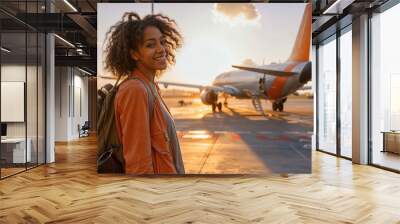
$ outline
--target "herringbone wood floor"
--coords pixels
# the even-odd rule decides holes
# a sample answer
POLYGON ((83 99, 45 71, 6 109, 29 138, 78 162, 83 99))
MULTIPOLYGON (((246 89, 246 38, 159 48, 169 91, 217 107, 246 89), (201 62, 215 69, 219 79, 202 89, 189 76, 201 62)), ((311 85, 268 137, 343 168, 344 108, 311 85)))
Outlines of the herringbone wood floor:
POLYGON ((350 161, 336 158, 316 151, 313 155, 313 175, 300 175, 257 177, 246 176, 212 177, 207 176, 173 177, 133 177, 118 175, 98 175, 95 170, 95 137, 66 144, 57 144, 56 163, 40 167, 7 179, 0 181, 0 223, 173 223, 382 223, 400 223, 400 175, 368 166, 352 165, 350 161))

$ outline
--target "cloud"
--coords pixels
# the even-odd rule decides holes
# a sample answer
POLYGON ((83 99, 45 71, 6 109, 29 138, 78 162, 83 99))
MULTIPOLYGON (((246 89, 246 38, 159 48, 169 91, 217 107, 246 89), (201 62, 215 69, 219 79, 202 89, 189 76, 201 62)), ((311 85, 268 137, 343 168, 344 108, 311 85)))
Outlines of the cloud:
POLYGON ((254 60, 250 59, 252 58, 248 58, 244 60, 241 62, 241 65, 253 66, 257 66, 257 65, 254 60))
POLYGON ((226 17, 232 20, 239 17, 244 17, 244 19, 248 21, 257 20, 260 16, 260 15, 256 8, 254 4, 250 3, 216 3, 214 6, 214 11, 225 16, 226 17))

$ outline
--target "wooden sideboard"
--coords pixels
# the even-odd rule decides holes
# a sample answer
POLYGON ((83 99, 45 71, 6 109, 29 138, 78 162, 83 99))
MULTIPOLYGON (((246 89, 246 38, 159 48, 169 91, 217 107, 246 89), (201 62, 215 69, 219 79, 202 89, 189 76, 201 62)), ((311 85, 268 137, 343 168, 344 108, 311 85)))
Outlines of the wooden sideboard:
POLYGON ((382 152, 390 152, 398 154, 400 154, 400 131, 384 131, 380 133, 384 134, 383 135, 383 148, 382 152))

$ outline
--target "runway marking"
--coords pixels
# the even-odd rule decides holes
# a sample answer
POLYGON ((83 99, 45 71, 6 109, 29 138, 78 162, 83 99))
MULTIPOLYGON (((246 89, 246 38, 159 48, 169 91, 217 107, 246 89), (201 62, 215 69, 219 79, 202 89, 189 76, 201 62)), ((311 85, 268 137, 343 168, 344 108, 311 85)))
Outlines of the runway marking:
POLYGON ((287 131, 284 133, 289 134, 297 135, 302 134, 303 134, 303 132, 295 131, 287 131))
POLYGON ((271 131, 260 131, 256 133, 263 134, 273 134, 273 132, 271 131))
POLYGON ((183 131, 181 130, 176 131, 182 135, 206 135, 204 134, 211 135, 215 134, 232 135, 255 135, 253 136, 259 135, 272 136, 276 138, 277 137, 282 139, 285 140, 289 137, 295 138, 302 142, 305 141, 310 141, 311 139, 311 135, 307 134, 302 133, 304 132, 294 131, 275 132, 269 131, 260 131, 256 132, 246 131, 233 131, 217 130, 213 131, 203 130, 187 130, 183 131))
POLYGON ((219 134, 225 134, 229 132, 227 131, 214 131, 214 133, 219 134))
POLYGON ((202 164, 199 170, 198 174, 201 174, 204 167, 208 159, 211 154, 211 153, 214 148, 214 146, 215 146, 219 136, 215 137, 213 143, 211 143, 211 146, 209 146, 205 155, 202 159, 201 164, 202 164))
POLYGON ((270 120, 268 118, 264 117, 260 117, 250 116, 245 117, 250 120, 261 120, 265 121, 270 120))
POLYGON ((256 139, 261 140, 268 140, 268 136, 260 135, 256 135, 256 139))
POLYGON ((210 132, 207 130, 191 130, 189 131, 188 132, 188 133, 193 134, 205 134, 210 132))
POLYGON ((299 142, 309 142, 309 139, 306 139, 303 138, 299 139, 299 142))
POLYGON ((240 134, 251 134, 251 132, 249 131, 237 131, 233 133, 240 134))
POLYGON ((285 141, 289 141, 290 139, 288 136, 284 135, 279 135, 277 138, 277 140, 285 141))
POLYGON ((306 160, 310 160, 307 158, 294 147, 292 143, 290 143, 289 146, 298 154, 304 159, 306 160))
POLYGON ((241 140, 241 136, 235 133, 232 133, 230 137, 231 137, 232 140, 236 141, 240 141, 241 140))
POLYGON ((307 144, 303 145, 303 148, 306 149, 311 149, 311 144, 307 144))

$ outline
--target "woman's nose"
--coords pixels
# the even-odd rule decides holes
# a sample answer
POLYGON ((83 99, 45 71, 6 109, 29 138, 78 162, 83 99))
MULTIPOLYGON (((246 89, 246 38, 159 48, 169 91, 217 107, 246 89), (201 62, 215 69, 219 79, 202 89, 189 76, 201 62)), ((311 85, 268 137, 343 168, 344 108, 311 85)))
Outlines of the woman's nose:
POLYGON ((165 46, 164 46, 161 44, 159 44, 157 50, 158 53, 164 53, 165 51, 165 46))

